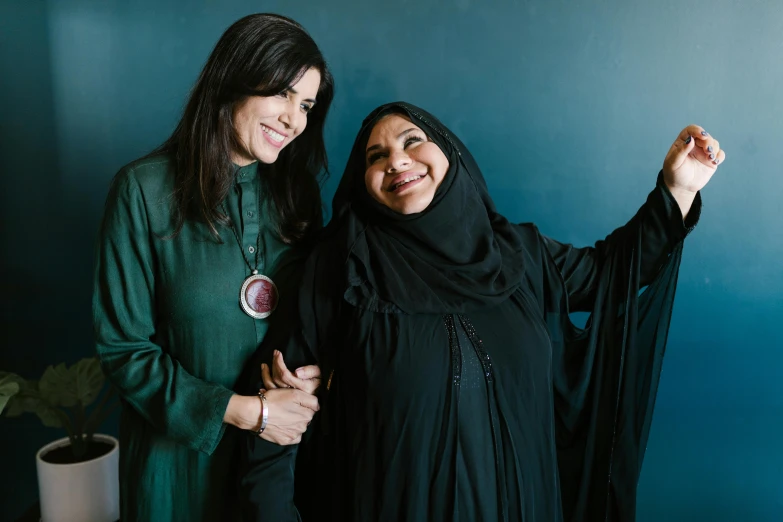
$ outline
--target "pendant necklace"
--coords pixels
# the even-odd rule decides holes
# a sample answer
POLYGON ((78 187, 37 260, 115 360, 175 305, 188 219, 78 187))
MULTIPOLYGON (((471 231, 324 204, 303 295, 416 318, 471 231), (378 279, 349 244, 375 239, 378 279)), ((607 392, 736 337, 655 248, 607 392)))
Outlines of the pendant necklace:
MULTIPOLYGON (((255 247, 249 247, 251 254, 255 253, 255 264, 251 267, 243 248, 242 243, 232 222, 230 228, 236 240, 246 264, 251 273, 244 281, 241 287, 239 298, 241 307, 246 314, 256 319, 263 319, 271 315, 278 303, 279 297, 277 288, 272 279, 267 276, 259 274, 257 268, 262 228, 259 218, 259 230, 255 247)), ((259 192, 258 210, 260 219, 261 204, 260 189, 259 192)), ((225 205, 221 204, 224 214, 228 216, 225 205)))

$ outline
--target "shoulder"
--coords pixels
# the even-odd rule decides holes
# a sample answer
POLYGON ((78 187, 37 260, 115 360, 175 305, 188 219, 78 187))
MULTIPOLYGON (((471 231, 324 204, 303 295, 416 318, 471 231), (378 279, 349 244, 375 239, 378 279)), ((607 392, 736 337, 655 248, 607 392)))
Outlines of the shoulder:
POLYGON ((339 275, 338 270, 340 266, 345 264, 340 262, 340 254, 341 249, 333 237, 324 236, 323 231, 321 236, 317 239, 307 257, 305 265, 305 272, 308 277, 312 277, 314 282, 318 282, 320 287, 329 282, 333 282, 339 275))
POLYGON ((540 232, 537 226, 532 223, 523 223, 515 225, 515 229, 522 241, 524 252, 525 276, 529 284, 535 291, 539 298, 542 291, 541 284, 550 267, 551 260, 546 248, 545 237, 540 232))
POLYGON ((515 230, 521 239, 527 262, 534 260, 538 263, 542 258, 544 253, 543 249, 545 245, 544 238, 535 224, 531 223, 521 223, 515 225, 515 230))
POLYGON ((360 235, 353 231, 348 220, 337 217, 332 219, 328 224, 319 231, 317 236, 313 241, 308 260, 309 264, 344 264, 349 250, 346 246, 350 239, 360 235))
POLYGON ((162 154, 138 159, 122 167, 117 173, 112 180, 107 201, 109 207, 115 204, 121 204, 154 208, 167 212, 170 198, 174 191, 175 173, 175 163, 170 156, 162 154))
POLYGON ((127 225, 134 222, 152 222, 165 227, 169 220, 171 196, 174 190, 174 163, 168 156, 158 155, 138 159, 122 167, 112 179, 104 209, 104 219, 127 225))
POLYGON ((175 163, 169 155, 161 154, 138 159, 122 167, 115 176, 112 182, 112 192, 129 195, 136 192, 146 196, 169 195, 173 191, 175 163))
POLYGON ((529 243, 540 243, 540 234, 539 230, 535 224, 531 223, 521 223, 515 225, 516 230, 522 239, 527 248, 529 243))
POLYGON ((310 294, 310 298, 320 301, 333 301, 338 298, 345 289, 347 252, 345 246, 345 240, 336 223, 331 223, 321 230, 318 237, 314 241, 304 264, 304 271, 303 280, 307 289, 303 294, 310 294))

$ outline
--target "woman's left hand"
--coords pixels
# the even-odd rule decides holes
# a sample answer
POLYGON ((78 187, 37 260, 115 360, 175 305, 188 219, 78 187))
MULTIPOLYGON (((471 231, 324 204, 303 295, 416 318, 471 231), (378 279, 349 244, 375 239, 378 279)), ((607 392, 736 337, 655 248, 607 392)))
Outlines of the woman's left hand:
POLYGON ((663 170, 664 180, 669 190, 678 202, 684 217, 688 212, 697 192, 701 190, 709 181, 719 165, 725 161, 726 153, 721 148, 719 142, 701 127, 697 125, 691 125, 682 130, 668 152, 664 161, 663 170))
POLYGON ((262 378, 266 389, 285 388, 294 388, 310 394, 315 394, 321 383, 321 375, 320 368, 315 365, 305 366, 297 369, 295 374, 288 370, 281 352, 276 349, 273 353, 272 370, 265 364, 262 365, 262 378))

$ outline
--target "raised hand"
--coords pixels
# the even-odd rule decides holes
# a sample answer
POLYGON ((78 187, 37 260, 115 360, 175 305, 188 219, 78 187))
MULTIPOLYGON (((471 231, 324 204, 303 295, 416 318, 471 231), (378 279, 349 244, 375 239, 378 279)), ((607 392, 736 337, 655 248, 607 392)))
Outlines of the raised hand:
POLYGON ((681 131, 677 139, 671 147, 664 161, 663 171, 665 181, 670 189, 685 190, 695 193, 702 189, 716 171, 718 166, 725 161, 725 151, 721 149, 718 141, 698 125, 690 125, 681 131))
POLYGON ((666 155, 663 166, 663 174, 666 185, 680 206, 683 216, 687 215, 696 193, 702 189, 710 180, 720 164, 724 163, 726 156, 725 151, 721 149, 719 142, 700 126, 696 125, 690 125, 682 130, 666 155))

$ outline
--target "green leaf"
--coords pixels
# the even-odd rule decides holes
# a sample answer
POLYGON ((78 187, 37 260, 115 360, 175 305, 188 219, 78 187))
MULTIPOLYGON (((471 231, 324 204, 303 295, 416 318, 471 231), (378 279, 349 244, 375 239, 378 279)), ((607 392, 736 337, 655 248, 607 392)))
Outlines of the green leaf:
POLYGON ((5 378, 0 378, 0 413, 2 413, 10 399, 18 393, 20 388, 19 383, 14 381, 7 377, 5 378))
POLYGON ((97 358, 85 358, 78 362, 73 368, 76 379, 76 389, 79 402, 84 406, 91 404, 98 396, 104 385, 105 378, 99 362, 97 358))
POLYGON ((14 417, 26 412, 34 412, 36 403, 40 400, 36 381, 27 381, 21 377, 15 374, 4 372, 0 372, 0 382, 10 382, 14 383, 19 387, 18 392, 11 397, 6 406, 5 415, 9 417, 14 417))
POLYGON ((24 381, 24 379, 18 375, 10 372, 0 371, 0 384, 7 382, 17 382, 24 381))
POLYGON ((94 401, 103 387, 105 379, 99 363, 98 359, 93 357, 83 359, 69 368, 62 364, 48 367, 44 373, 39 383, 40 396, 53 407, 61 406, 66 407, 73 407, 79 404, 86 406, 94 401))
POLYGON ((67 368, 64 363, 55 366, 49 366, 45 371, 39 383, 40 396, 51 406, 57 406, 72 407, 78 404, 78 400, 76 372, 74 368, 67 368))
POLYGON ((35 411, 35 413, 44 425, 50 428, 63 428, 63 417, 65 413, 57 408, 53 408, 44 402, 42 400, 38 405, 38 407, 35 411))
POLYGON ((6 384, 13 383, 17 384, 19 386, 20 390, 26 381, 21 377, 19 375, 7 372, 0 372, 0 387, 6 384))
POLYGON ((7 417, 17 417, 24 413, 35 413, 38 408, 38 405, 44 402, 39 397, 25 396, 24 397, 21 392, 13 397, 9 402, 5 413, 7 417))

